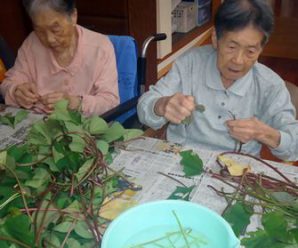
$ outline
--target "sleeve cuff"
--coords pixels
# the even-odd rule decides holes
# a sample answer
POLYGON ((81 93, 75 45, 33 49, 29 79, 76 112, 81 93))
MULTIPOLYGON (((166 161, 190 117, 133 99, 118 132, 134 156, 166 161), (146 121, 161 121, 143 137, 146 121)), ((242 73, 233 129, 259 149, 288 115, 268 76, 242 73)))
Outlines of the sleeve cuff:
POLYGON ((289 151, 288 147, 290 143, 291 145, 291 137, 288 133, 281 131, 280 130, 280 135, 281 135, 280 139, 280 143, 278 147, 274 149, 272 149, 274 152, 279 153, 285 153, 288 149, 289 151))
POLYGON ((152 123, 153 122, 157 125, 163 125, 167 122, 166 118, 163 117, 156 114, 154 110, 155 105, 159 98, 157 98, 153 100, 150 104, 152 106, 149 106, 150 115, 152 119, 152 123))

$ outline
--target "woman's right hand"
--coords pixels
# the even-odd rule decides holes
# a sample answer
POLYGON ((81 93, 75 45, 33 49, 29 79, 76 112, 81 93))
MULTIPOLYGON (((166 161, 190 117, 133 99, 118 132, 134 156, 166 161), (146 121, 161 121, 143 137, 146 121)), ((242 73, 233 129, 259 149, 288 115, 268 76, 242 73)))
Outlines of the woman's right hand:
POLYGON ((34 83, 24 83, 17 86, 14 92, 14 96, 19 106, 23 107, 27 109, 31 109, 35 103, 39 100, 39 97, 36 86, 34 83))
POLYGON ((179 124, 186 118, 191 115, 192 111, 194 111, 195 107, 195 101, 193 96, 184 95, 180 93, 177 93, 171 96, 161 97, 156 103, 154 107, 154 111, 157 115, 165 117, 167 120, 175 124, 179 124))

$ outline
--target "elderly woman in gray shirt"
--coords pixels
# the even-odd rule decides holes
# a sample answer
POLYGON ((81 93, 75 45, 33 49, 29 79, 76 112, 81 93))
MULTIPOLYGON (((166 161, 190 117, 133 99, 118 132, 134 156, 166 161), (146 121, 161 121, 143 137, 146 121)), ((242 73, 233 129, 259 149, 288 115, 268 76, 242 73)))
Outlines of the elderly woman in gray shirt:
POLYGON ((295 119, 295 110, 284 82, 278 75, 264 65, 258 63, 257 60, 273 29, 273 15, 270 6, 263 0, 226 0, 220 7, 215 18, 215 29, 212 35, 212 45, 192 49, 177 60, 171 71, 146 93, 141 98, 138 105, 138 113, 141 121, 154 129, 158 129, 168 122, 167 135, 168 140, 211 150, 233 150, 237 144, 242 146, 243 151, 258 156, 262 144, 267 145, 275 155, 282 159, 289 160, 298 160, 298 123, 295 119), (205 106, 205 111, 200 111, 195 107, 199 104, 205 106), (182 121, 191 116, 189 123, 182 121))

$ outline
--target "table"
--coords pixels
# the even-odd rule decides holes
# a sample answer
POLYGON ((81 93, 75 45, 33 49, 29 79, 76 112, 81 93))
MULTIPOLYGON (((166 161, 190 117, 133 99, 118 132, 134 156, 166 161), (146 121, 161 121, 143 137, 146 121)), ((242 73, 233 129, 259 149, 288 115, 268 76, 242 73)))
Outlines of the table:
MULTIPOLYGON (((226 200, 218 195, 207 186, 210 185, 218 189, 222 188, 226 191, 232 190, 229 186, 214 178, 209 173, 203 173, 202 175, 193 177, 185 177, 180 164, 181 156, 177 153, 183 149, 191 149, 200 156, 203 161, 205 171, 219 172, 220 168, 215 161, 218 153, 205 150, 197 149, 193 147, 182 147, 176 144, 172 144, 162 140, 147 137, 146 138, 133 141, 127 148, 127 150, 120 150, 111 166, 115 169, 119 170, 124 168, 123 173, 134 179, 134 182, 142 186, 142 190, 135 195, 133 199, 140 203, 156 200, 167 199, 176 190, 177 186, 185 185, 187 187, 195 186, 190 196, 190 201, 201 204, 220 214, 221 215, 227 204, 226 200)), ((261 173, 277 177, 275 173, 263 165, 251 159, 237 156, 235 159, 242 163, 250 164, 254 172, 261 173)), ((269 162, 297 184, 298 182, 298 167, 294 166, 290 166, 275 162, 269 162)), ((253 219, 247 231, 252 231, 260 226, 260 216, 253 219)))
MULTIPOLYGON (((212 177, 211 171, 218 173, 221 167, 215 162, 219 152, 203 150, 192 147, 182 147, 178 144, 169 143, 163 140, 146 137, 142 137, 126 143, 126 146, 118 146, 114 155, 114 159, 111 168, 125 174, 136 186, 134 193, 124 194, 116 199, 116 203, 112 201, 108 204, 100 211, 100 215, 113 219, 120 212, 133 205, 156 200, 167 199, 173 197, 183 198, 188 197, 190 201, 201 204, 221 214, 226 207, 227 203, 225 199, 217 195, 214 190, 210 189, 209 184, 218 189, 222 188, 226 191, 232 190, 232 188, 220 181, 212 177), (205 172, 198 176, 190 177, 186 177, 180 164, 181 158, 178 151, 192 149, 203 161, 205 172), (176 191, 178 187, 193 188, 190 194, 185 194, 176 191), (112 210, 115 206, 115 211, 112 210)), ((43 118, 41 115, 30 113, 27 119, 18 124, 15 129, 5 126, 0 126, 0 140, 1 144, 0 148, 20 142, 24 139, 28 128, 34 122, 43 118)), ((277 177, 274 171, 270 170, 259 162, 246 158, 236 156, 234 159, 242 163, 248 164, 252 167, 254 172, 267 174, 273 177, 277 177)), ((298 184, 298 167, 288 166, 280 163, 272 162, 270 163, 277 168, 294 182, 298 184)), ((260 216, 254 216, 252 219, 247 231, 252 231, 261 226, 260 216)), ((16 112, 18 109, 8 107, 4 110, 7 112, 16 112)))

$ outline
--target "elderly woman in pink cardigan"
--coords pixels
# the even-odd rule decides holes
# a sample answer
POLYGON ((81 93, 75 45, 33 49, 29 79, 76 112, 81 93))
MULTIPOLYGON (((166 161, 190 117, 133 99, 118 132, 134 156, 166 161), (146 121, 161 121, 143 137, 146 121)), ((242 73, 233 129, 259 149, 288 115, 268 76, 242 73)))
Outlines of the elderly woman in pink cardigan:
POLYGON ((24 42, 19 50, 14 67, 7 72, 6 77, 1 86, 1 92, 5 99, 6 104, 35 110, 39 112, 50 113, 53 109, 54 104, 58 101, 64 99, 68 100, 70 109, 80 109, 85 115, 98 114, 103 113, 119 104, 117 73, 114 51, 113 46, 107 37, 101 34, 93 32, 77 25, 77 11, 73 0, 24 0, 24 5, 28 13, 32 20, 34 30, 24 42))

